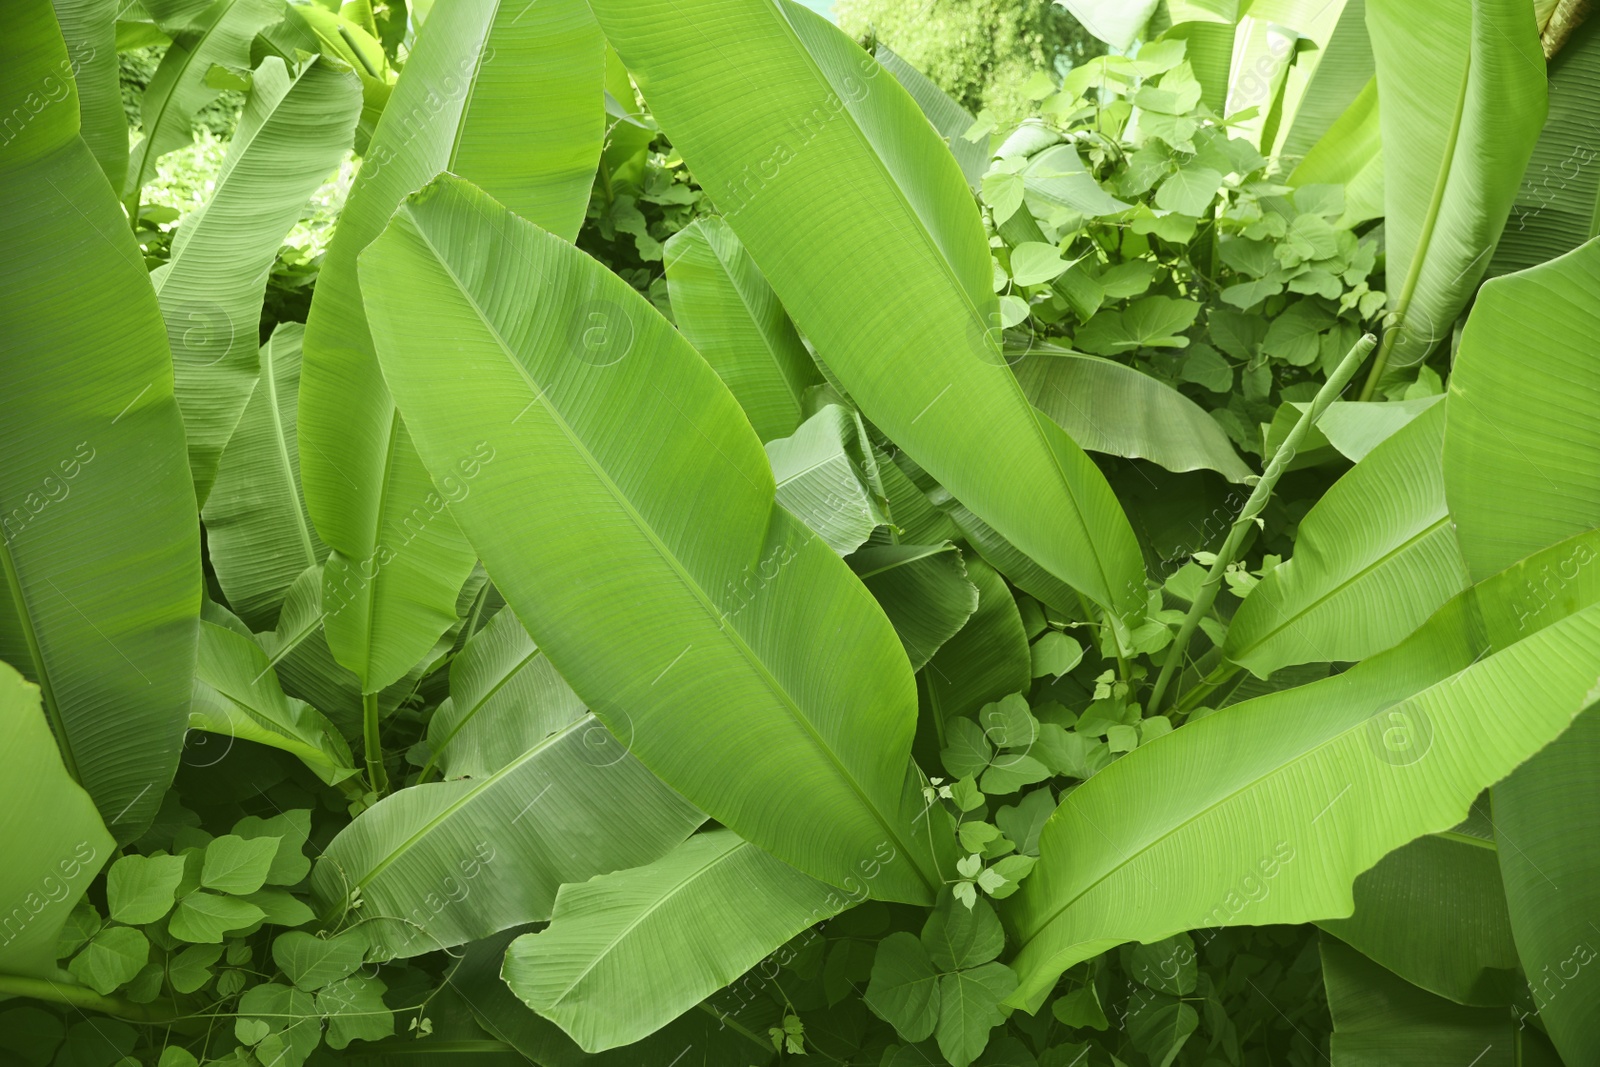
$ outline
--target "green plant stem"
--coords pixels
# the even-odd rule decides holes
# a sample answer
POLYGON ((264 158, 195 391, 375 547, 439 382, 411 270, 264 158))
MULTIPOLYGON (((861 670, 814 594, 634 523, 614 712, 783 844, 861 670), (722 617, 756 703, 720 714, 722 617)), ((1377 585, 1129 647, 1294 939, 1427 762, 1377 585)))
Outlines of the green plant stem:
POLYGON ((85 987, 61 983, 45 979, 0 974, 0 997, 24 997, 72 1006, 127 1020, 148 1023, 165 1023, 177 1018, 180 1014, 170 1002, 156 1001, 149 1004, 138 1004, 114 997, 103 996, 85 987))
POLYGON ((1252 523, 1265 507, 1279 478, 1295 455, 1300 443, 1332 401, 1340 394, 1377 343, 1373 335, 1367 334, 1358 340, 1323 386, 1274 454, 1232 526, 1209 571, 1203 580, 1172 644, 1150 698, 1148 709, 1152 714, 1159 712, 1164 696, 1200 621, 1211 608, 1220 589, 1225 572, 1236 556, 1252 523))
POLYGON ((381 795, 387 792, 388 785, 380 734, 380 725, 377 693, 363 694, 363 728, 365 763, 371 789, 381 795))
POLYGON ((1182 698, 1178 700, 1174 709, 1176 713, 1188 714, 1208 696, 1238 673, 1241 668, 1237 665, 1224 663, 1217 666, 1192 688, 1183 694, 1182 698))

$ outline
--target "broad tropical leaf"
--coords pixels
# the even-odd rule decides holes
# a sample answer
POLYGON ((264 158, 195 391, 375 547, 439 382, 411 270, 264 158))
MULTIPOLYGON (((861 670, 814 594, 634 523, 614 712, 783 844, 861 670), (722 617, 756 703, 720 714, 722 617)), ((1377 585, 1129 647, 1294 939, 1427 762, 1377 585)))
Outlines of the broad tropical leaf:
POLYGON ((1376 62, 1385 174, 1385 224, 1392 325, 1385 334, 1370 384, 1419 363, 1444 339, 1483 276, 1514 202, 1522 174, 1546 116, 1546 73, 1531 5, 1525 0, 1367 0, 1367 21, 1376 62))
MULTIPOLYGON (((1531 553, 1600 524, 1600 422, 1593 417, 1600 402, 1600 374, 1590 342, 1600 328, 1600 241, 1592 241, 1567 255, 1524 272, 1497 278, 1486 284, 1463 333, 1456 368, 1449 381, 1448 424, 1444 454, 1446 495, 1459 531, 1461 551, 1473 576, 1482 578, 1531 553)), ((1547 597, 1536 593, 1532 608, 1547 597)))
POLYGON ((152 273, 173 356, 176 395, 183 418, 199 504, 206 505, 222 450, 232 436, 259 377, 258 330, 268 274, 285 235, 299 219, 310 196, 349 149, 359 105, 359 84, 352 74, 315 57, 300 71, 292 74, 278 57, 267 57, 253 75, 253 88, 209 200, 180 223, 172 241, 170 261, 152 273))
POLYGON ((355 135, 356 150, 364 155, 368 152, 372 135, 393 91, 395 77, 382 44, 344 15, 315 4, 291 3, 288 18, 300 20, 323 52, 346 63, 360 79, 362 90, 362 108, 355 135))
POLYGON ((615 739, 596 745, 590 731, 602 729, 592 716, 583 716, 485 777, 413 786, 393 794, 361 814, 330 843, 312 872, 312 888, 324 916, 362 925, 377 958, 407 957, 459 945, 524 923, 549 919, 559 885, 651 862, 679 844, 705 817, 656 779, 615 739))
POLYGON ((909 840, 908 757, 915 716, 912 676, 899 642, 877 604, 827 545, 777 506, 767 458, 731 393, 653 306, 586 255, 511 213, 459 178, 442 177, 408 201, 362 263, 363 287, 384 371, 430 470, 443 479, 477 448, 495 456, 453 508, 505 599, 580 698, 662 779, 731 829, 808 873, 840 885, 885 844, 901 858, 872 883, 874 893, 894 899, 930 899, 936 879, 909 840), (599 314, 609 343, 598 350, 578 343, 599 314))
POLYGON ((1016 375, 1031 403, 1050 417, 1083 449, 1131 458, 1145 458, 1175 473, 1208 468, 1235 482, 1243 482, 1253 474, 1235 452, 1225 432, 1198 404, 1155 378, 1112 360, 1088 356, 1036 344, 1015 366, 1016 375))
POLYGON ((1263 678, 1284 666, 1310 662, 1354 662, 1393 645, 1425 621, 1435 609, 1470 584, 1446 507, 1441 459, 1445 427, 1445 405, 1434 405, 1374 450, 1337 482, 1301 520, 1292 558, 1276 567, 1249 593, 1230 624, 1223 655, 1263 678))
POLYGON ((967 578, 961 552, 951 543, 936 546, 876 545, 861 549, 850 556, 848 563, 883 608, 900 637, 914 671, 920 670, 944 643, 959 631, 979 606, 979 591, 967 578))
POLYGON ((1158 0, 1134 0, 1130 3, 1123 0, 1059 0, 1089 33, 1118 51, 1126 51, 1140 34, 1158 7, 1158 0))
POLYGON ((152 5, 158 26, 173 38, 142 96, 140 113, 144 137, 131 148, 124 185, 119 191, 132 209, 137 207, 140 191, 155 173, 157 159, 190 143, 195 115, 221 93, 208 82, 213 66, 240 72, 251 68, 250 49, 256 35, 283 17, 284 0, 214 0, 208 5, 165 3, 152 5))
POLYGON ((260 379, 219 459, 216 482, 202 512, 210 561, 231 608, 256 630, 274 627, 288 591, 306 568, 320 564, 328 553, 306 514, 300 485, 297 419, 303 325, 283 322, 259 351, 260 379))
POLYGON ((373 351, 356 272, 357 256, 379 233, 404 197, 445 169, 475 180, 520 214, 572 239, 583 217, 603 136, 603 48, 598 30, 581 0, 547 0, 531 6, 516 0, 465 0, 435 11, 387 105, 321 271, 305 336, 300 403, 301 466, 306 502, 319 534, 332 550, 325 568, 326 635, 337 660, 359 677, 364 693, 376 692, 398 679, 423 655, 453 619, 452 606, 474 559, 449 510, 458 495, 472 490, 471 476, 459 471, 437 487, 430 483, 389 395, 373 351))
POLYGON ((0 657, 38 684, 68 772, 86 789, 121 842, 136 839, 154 814, 176 768, 188 711, 199 606, 199 534, 164 329, 139 251, 101 169, 80 137, 77 99, 69 79, 60 99, 43 100, 36 91, 68 68, 67 54, 48 0, 13 5, 0 51, 0 114, 31 115, 0 153, 0 241, 7 250, 8 277, 0 292, 0 540, 0 657))
POLYGON ((561 888, 548 928, 516 939, 507 950, 503 976, 513 991, 541 1015, 557 1023, 586 1051, 594 1052, 632 1043, 653 1033, 733 981, 807 927, 829 919, 848 903, 841 892, 780 862, 726 829, 695 835, 654 863, 561 888))
POLYGON ((1289 185, 1340 184, 1345 188, 1346 211, 1339 221, 1339 226, 1352 226, 1384 215, 1386 198, 1377 80, 1375 75, 1345 111, 1310 149, 1289 177, 1289 185))
POLYGON ((978 589, 978 605, 963 627, 936 652, 918 676, 920 693, 943 746, 942 726, 952 716, 975 714, 981 707, 1009 694, 1028 691, 1032 683, 1032 665, 1028 641, 1016 603, 1002 577, 981 560, 968 556, 964 562, 967 579, 978 589))
POLYGON ((756 0, 596 0, 595 13, 666 130, 825 363, 868 417, 958 499, 1047 569, 1116 613, 1137 617, 1144 608, 1144 575, 1130 526, 1100 473, 1071 441, 1039 423, 1004 362, 988 249, 969 187, 946 146, 899 84, 837 28, 804 7, 756 0))
POLYGON ((116 26, 121 0, 56 0, 54 7, 67 48, 70 75, 78 92, 81 127, 80 132, 115 191, 123 189, 128 163, 128 119, 122 107, 116 26))
POLYGON ((1299 14, 1312 13, 1309 20, 1294 19, 1287 22, 1315 47, 1299 47, 1286 77, 1280 115, 1270 154, 1298 162, 1316 144, 1370 83, 1374 74, 1374 61, 1365 23, 1365 0, 1307 4, 1300 0, 1270 0, 1250 5, 1250 17, 1281 22, 1290 9, 1299 14))
POLYGON ((734 393, 763 443, 792 435, 803 420, 802 397, 805 390, 823 380, 782 305, 726 222, 715 215, 696 220, 666 242, 665 265, 674 319, 681 330, 734 393))
POLYGON ((1568 1063, 1592 1062, 1600 1053, 1600 971, 1595 966, 1598 940, 1592 923, 1600 908, 1600 851, 1595 833, 1600 826, 1600 794, 1594 774, 1600 752, 1600 715, 1592 709, 1579 717, 1567 732, 1493 789, 1493 811, 1500 866, 1515 943, 1537 1010, 1553 1043, 1568 1063))
POLYGON ((970 141, 965 135, 974 127, 975 118, 923 73, 880 41, 873 50, 874 57, 909 93, 937 132, 947 143, 971 189, 977 194, 990 161, 986 136, 970 141))
POLYGON ((849 555, 867 541, 875 529, 888 523, 879 503, 863 480, 864 456, 860 456, 861 442, 852 413, 838 404, 828 404, 804 422, 792 435, 767 442, 766 450, 775 480, 776 499, 787 511, 809 527, 840 555, 849 555))
POLYGON ((1500 1014, 1455 1004, 1411 985, 1332 937, 1323 937, 1321 944, 1323 971, 1334 1028, 1329 1047, 1331 1067, 1386 1067, 1398 1063, 1423 1067, 1559 1067, 1559 1062, 1533 1029, 1520 1023, 1509 1011, 1500 1014))
POLYGON ((222 625, 201 621, 193 701, 188 726, 231 739, 243 739, 277 748, 296 756, 326 783, 336 784, 356 774, 349 747, 326 717, 304 702, 284 694, 264 652, 252 639, 222 625))
POLYGON ((1443 834, 1425 836, 1393 852, 1356 879, 1353 889, 1355 911, 1349 919, 1325 920, 1318 925, 1410 983, 1461 1004, 1508 1007, 1516 997, 1521 980, 1494 841, 1456 830, 1443 834))
POLYGON ((39 691, 8 665, 0 662, 0 747, 12 763, 0 792, 0 831, 6 843, 6 862, 0 870, 0 893, 8 904, 0 930, 0 974, 50 979, 58 977, 56 941, 69 914, 116 846, 91 801, 65 770, 41 708, 39 691))
MULTIPOLYGON (((430 766, 437 766, 446 778, 479 777, 489 774, 558 729, 563 728, 584 714, 584 705, 538 649, 511 609, 503 609, 465 644, 450 666, 450 694, 429 720, 430 766)), ((608 737, 598 726, 589 739, 604 745, 608 737)))
POLYGON ((1532 632, 1516 618, 1512 594, 1525 577, 1571 546, 1559 545, 1457 596, 1402 644, 1324 681, 1246 701, 1200 719, 1129 754, 1072 792, 1043 830, 1040 864, 1006 908, 1022 948, 1015 963, 1023 978, 1015 1004, 1036 1002, 1066 967, 1125 940, 1152 941, 1186 928, 1338 918, 1351 913, 1353 879, 1389 851, 1425 833, 1447 830, 1463 820, 1474 797, 1554 738, 1591 702, 1600 672, 1600 579, 1574 584, 1565 619, 1543 618, 1532 632))

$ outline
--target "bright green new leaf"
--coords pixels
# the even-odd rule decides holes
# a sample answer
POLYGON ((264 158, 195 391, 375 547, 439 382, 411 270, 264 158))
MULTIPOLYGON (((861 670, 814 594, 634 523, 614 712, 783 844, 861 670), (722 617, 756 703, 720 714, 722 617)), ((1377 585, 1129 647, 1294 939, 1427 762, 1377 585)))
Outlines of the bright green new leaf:
POLYGON ((361 266, 383 369, 431 470, 443 476, 472 448, 487 446, 495 457, 454 510, 506 599, 566 681, 661 779, 740 835, 811 874, 840 882, 885 844, 901 858, 870 886, 875 894, 910 900, 931 898, 934 879, 909 833, 908 758, 915 717, 912 677, 899 641, 875 602, 829 547, 777 505, 767 456, 729 391, 672 327, 631 287, 570 245, 513 216, 467 183, 444 177, 410 200, 361 266), (590 308, 605 317, 615 346, 591 356, 571 347, 573 331, 590 308), (447 364, 435 358, 442 342, 457 353, 447 364))
POLYGON ((0 899, 10 902, 0 926, 0 974, 48 977, 56 971, 56 941, 75 905, 115 846, 85 792, 67 776, 40 707, 39 692, 7 665, 0 662, 0 747, 14 762, 14 771, 7 776, 0 808, 0 834, 7 843, 7 861, 0 871, 0 899))
POLYGON ((455 599, 474 559, 449 510, 476 487, 474 481, 486 456, 467 451, 451 460, 466 465, 431 484, 394 406, 373 351, 356 272, 357 257, 380 232, 403 199, 444 169, 473 179, 516 211, 571 239, 582 221, 602 143, 604 54, 598 30, 581 0, 545 0, 533 5, 507 0, 468 0, 440 8, 429 20, 385 109, 321 270, 306 330, 299 415, 300 460, 306 503, 322 539, 333 549, 325 568, 325 633, 335 659, 358 676, 364 693, 375 693, 404 675, 452 622, 455 599))
POLYGON ((1131 458, 1145 458, 1175 472, 1212 469, 1234 482, 1244 482, 1252 473, 1236 454, 1225 432, 1197 403, 1157 379, 1112 360, 1090 357, 1037 343, 1015 365, 1016 375, 1031 403, 1053 419, 1083 449, 1131 458))
POLYGON ((253 926, 265 918, 265 912, 258 906, 245 900, 197 889, 180 899, 169 922, 169 930, 173 937, 185 942, 219 944, 229 932, 253 926))
POLYGON ((303 325, 282 322, 259 352, 260 378, 219 458, 215 483, 202 511, 210 561, 231 608, 254 629, 271 629, 290 589, 305 569, 322 563, 328 551, 310 524, 300 486, 297 417, 303 325))
POLYGON ((1546 116, 1546 70, 1531 7, 1527 0, 1367 0, 1367 22, 1376 63, 1385 174, 1385 227, 1392 326, 1386 331, 1370 383, 1418 364, 1451 333, 1453 323, 1483 277, 1517 194, 1521 177, 1546 116))
POLYGON ((1338 481, 1301 520, 1293 557, 1272 570, 1250 592, 1229 626, 1223 655, 1263 678, 1284 666, 1310 662, 1357 661, 1394 644, 1424 622, 1436 608, 1471 584, 1457 548, 1457 533, 1446 508, 1441 458, 1446 426, 1445 405, 1435 405, 1384 442, 1338 481))
POLYGON ((590 716, 584 716, 485 777, 420 785, 401 790, 363 812, 328 845, 312 872, 312 888, 323 915, 359 923, 370 939, 373 959, 408 957, 468 942, 523 923, 548 919, 560 885, 654 861, 682 841, 705 818, 659 782, 590 716))
POLYGON ((1180 930, 1209 926, 1305 921, 1349 915, 1352 881, 1387 852, 1425 833, 1446 830, 1463 819, 1474 796, 1558 735, 1594 697, 1600 664, 1600 584, 1584 584, 1577 606, 1591 605, 1531 633, 1518 617, 1510 595, 1538 557, 1457 596, 1406 641, 1338 676, 1228 707, 1129 753, 1073 792, 1044 829, 1039 866, 1007 909, 1022 948, 1015 963, 1023 978, 1015 1004, 1035 1002, 1066 967, 1122 941, 1152 941, 1180 930))
POLYGON ((197 495, 203 508, 215 479, 218 462, 258 381, 258 328, 268 275, 283 238, 303 213, 307 200, 348 151, 359 105, 359 86, 353 75, 317 58, 292 74, 277 57, 268 57, 254 74, 252 90, 209 200, 184 218, 173 236, 170 260, 150 275, 161 305, 173 358, 177 401, 183 416, 197 495))
POLYGON ((150 954, 150 943, 143 933, 129 927, 104 927, 72 960, 67 967, 70 973, 81 982, 104 996, 132 980, 145 965, 150 954))
POLYGON ((673 316, 679 328, 733 392, 763 443, 792 435, 802 422, 802 395, 808 387, 823 382, 819 371, 769 284, 722 217, 708 216, 698 219, 665 242, 665 265, 673 316))
POLYGON ((206 846, 200 884, 206 888, 235 895, 253 893, 264 884, 279 846, 279 839, 270 837, 248 838, 230 834, 215 838, 206 846))
POLYGON ((978 608, 979 590, 968 580, 960 551, 950 543, 938 546, 876 545, 860 549, 846 560, 880 604, 898 633, 914 670, 920 670, 945 642, 957 633, 978 608))
POLYGON ((154 856, 126 855, 115 861, 108 872, 107 891, 110 919, 132 925, 151 923, 163 918, 173 907, 176 891, 184 876, 185 860, 180 856, 154 856))
MULTIPOLYGON (((1521 273, 1487 282, 1463 333, 1456 368, 1449 381, 1448 422, 1444 455, 1446 497, 1459 531, 1461 551, 1471 573, 1480 579, 1539 549, 1600 525, 1600 426, 1592 414, 1600 402, 1600 366, 1594 361, 1591 340, 1600 330, 1600 241, 1591 241, 1572 253, 1521 273)), ((1539 602, 1557 594, 1554 590, 1534 595, 1539 602)), ((1557 588, 1567 579, 1567 565, 1563 565, 1557 588)))
POLYGON ((503 976, 513 991, 540 1014, 557 1023, 586 1051, 595 1052, 628 1044, 648 1036, 734 980, 807 927, 832 917, 847 903, 842 893, 785 865, 725 829, 694 836, 652 864, 599 877, 560 889, 550 925, 540 932, 519 937, 507 950, 503 976))
POLYGON ((440 704, 429 723, 430 760, 447 778, 480 777, 493 773, 552 733, 562 729, 584 714, 585 706, 536 646, 511 609, 504 609, 467 642, 450 666, 450 697, 440 704))
POLYGON ((359 929, 327 938, 296 930, 285 932, 273 940, 272 959, 297 988, 312 992, 348 977, 362 964, 368 946, 359 929))
POLYGON ((1132 531, 1103 478, 1070 443, 1053 439, 1036 420, 999 350, 1000 322, 986 239, 969 189, 949 150, 900 85, 835 26, 798 4, 748 0, 598 0, 592 5, 608 38, 633 73, 662 125, 827 365, 866 415, 959 500, 1053 573, 1119 614, 1137 615, 1145 605, 1132 531))
POLYGON ((1128 50, 1158 7, 1158 0, 1136 0, 1130 3, 1125 0, 1060 0, 1087 31, 1119 52, 1128 50))
POLYGON ((199 603, 198 530, 165 332, 142 258, 103 173, 79 136, 78 109, 71 80, 60 80, 70 64, 48 1, 29 0, 11 7, 0 54, 0 114, 29 116, 0 153, 0 243, 7 251, 7 283, 0 287, 0 456, 0 657, 38 685, 68 773, 93 797, 110 830, 124 843, 138 837, 151 820, 176 769, 187 716, 199 603))

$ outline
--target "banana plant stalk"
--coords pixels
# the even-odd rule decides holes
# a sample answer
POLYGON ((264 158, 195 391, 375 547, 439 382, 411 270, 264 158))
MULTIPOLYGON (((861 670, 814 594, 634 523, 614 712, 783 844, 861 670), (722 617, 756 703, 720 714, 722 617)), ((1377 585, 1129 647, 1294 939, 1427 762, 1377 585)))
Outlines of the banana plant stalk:
POLYGON ((1301 442, 1326 409, 1342 392, 1375 346, 1376 340, 1372 334, 1366 334, 1358 340, 1323 386, 1274 454, 1232 526, 1209 571, 1203 580, 1172 644, 1150 697, 1149 710, 1158 713, 1167 690, 1201 618, 1211 609, 1228 568, 1235 558, 1252 523, 1265 507, 1279 478, 1295 455, 1301 442))

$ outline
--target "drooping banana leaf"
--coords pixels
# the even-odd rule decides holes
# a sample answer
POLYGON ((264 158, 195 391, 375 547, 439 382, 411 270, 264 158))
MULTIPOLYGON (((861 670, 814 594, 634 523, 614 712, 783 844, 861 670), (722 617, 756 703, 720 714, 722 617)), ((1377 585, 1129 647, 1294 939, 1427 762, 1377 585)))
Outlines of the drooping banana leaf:
POLYGON ((1593 136, 1594 101, 1600 98, 1600 20, 1591 16, 1577 29, 1549 65, 1549 114, 1531 156, 1519 191, 1489 269, 1491 276, 1524 269, 1566 253, 1600 232, 1600 172, 1593 136))
POLYGON ((979 591, 967 578, 961 552, 951 543, 935 546, 921 546, 897 544, 868 546, 852 554, 847 562, 879 602, 901 638, 913 670, 920 670, 945 642, 960 630, 979 606, 979 591))
MULTIPOLYGON (((437 765, 446 778, 482 777, 585 713, 584 705, 541 652, 511 610, 503 610, 469 640, 450 665, 450 696, 437 708, 429 723, 430 763, 437 765)), ((607 735, 595 733, 591 740, 603 742, 607 735)))
POLYGON ((170 261, 152 273, 173 356, 176 395, 183 418, 199 504, 205 506, 223 452, 259 379, 258 330, 268 275, 284 237, 303 214, 307 200, 349 149, 359 105, 359 84, 352 74, 313 57, 301 71, 291 72, 278 57, 267 57, 253 75, 252 90, 209 200, 180 223, 172 241, 170 261))
POLYGON ((753 0, 598 0, 592 5, 609 39, 633 73, 656 116, 817 351, 865 414, 952 494, 1050 571, 1117 613, 1136 617, 1144 608, 1142 565, 1131 528, 1101 474, 1072 442, 1039 423, 1003 360, 988 248, 970 190, 949 150, 902 87, 836 27, 800 5, 753 0))
MULTIPOLYGON (((1446 496, 1459 530, 1461 550, 1472 574, 1479 578, 1539 549, 1600 525, 1600 428, 1593 415, 1600 400, 1600 369, 1593 357, 1593 339, 1600 328, 1600 241, 1591 241, 1569 254, 1521 273, 1496 278, 1486 284, 1464 330, 1454 372, 1449 381, 1448 424, 1444 454, 1446 496)), ((1562 581, 1533 594, 1531 605, 1555 596, 1562 581)))
POLYGON ((225 737, 243 739, 277 748, 301 759, 321 780, 334 785, 356 774, 348 745, 325 716, 304 702, 285 695, 264 651, 252 640, 224 626, 202 620, 189 727, 225 737))
POLYGON ((1032 684, 1032 665, 1027 636, 1016 603, 1002 577, 980 559, 968 556, 965 561, 966 577, 978 590, 978 606, 961 630, 943 644, 919 674, 919 692, 937 731, 952 716, 975 714, 982 706, 1012 693, 1029 691, 1032 684))
POLYGON ((463 0, 433 12, 386 107, 322 267, 305 335, 300 404, 301 466, 306 502, 320 536, 332 549, 324 571, 327 642, 340 663, 357 675, 366 694, 378 691, 405 674, 452 621, 455 596, 473 565, 473 555, 449 510, 475 477, 457 470, 448 485, 431 485, 393 403, 374 355, 356 273, 357 255, 377 236, 404 197, 445 169, 479 182, 521 215, 572 239, 583 218, 603 137, 603 48, 599 33, 582 0, 544 0, 532 6, 517 0, 463 0))
POLYGON ((1414 985, 1460 1004, 1507 1007, 1514 1001, 1521 979, 1494 841, 1451 830, 1445 834, 1425 836, 1393 852, 1356 879, 1353 889, 1355 909, 1351 918, 1321 921, 1319 926, 1414 985))
POLYGON ((1385 211, 1385 177, 1376 76, 1374 76, 1345 111, 1307 152, 1289 176, 1289 184, 1296 187, 1320 184, 1339 184, 1345 188, 1346 210, 1337 224, 1341 227, 1350 227, 1383 215, 1385 211))
POLYGON ((868 486, 864 484, 858 434, 851 413, 840 405, 828 404, 804 422, 792 435, 767 442, 766 450, 775 480, 776 497, 780 505, 810 528, 840 555, 848 555, 866 542, 876 528, 889 522, 868 486))
POLYGON ((6 664, 0 662, 0 748, 13 763, 5 778, 0 806, 0 838, 6 842, 6 862, 0 870, 0 898, 7 902, 0 924, 0 974, 48 979, 59 977, 56 943, 65 921, 116 846, 87 794, 72 780, 63 765, 41 707, 39 690, 6 664))
POLYGON ((636 1042, 654 1033, 736 979, 807 927, 832 917, 848 903, 841 892, 780 862, 726 829, 693 836, 655 863, 560 888, 549 927, 511 942, 502 975, 514 993, 543 1016, 559 1024, 585 1051, 596 1052, 636 1042))
POLYGON ((1234 450, 1225 432, 1197 403, 1156 379, 1112 360, 1078 354, 1044 345, 1035 345, 1013 368, 1029 401, 1055 421, 1083 449, 1131 458, 1145 458, 1175 472, 1212 469, 1234 482, 1243 482, 1253 474, 1234 450))
POLYGON ((320 564, 328 552, 311 525, 300 488, 297 419, 303 325, 283 322, 259 351, 260 379, 220 457, 215 484, 202 512, 212 567, 232 609, 255 629, 272 629, 292 585, 307 568, 320 564))
POLYGON ((207 6, 167 4, 153 6, 151 12, 160 28, 174 38, 143 93, 140 113, 144 136, 130 150, 125 182, 119 191, 133 212, 143 186, 155 175, 158 158, 191 142, 194 115, 221 94, 207 81, 215 65, 238 72, 249 70, 251 44, 257 34, 283 17, 284 0, 216 0, 207 6))
POLYGON ((1324 681, 1246 701, 1193 722, 1130 753, 1071 793, 1040 836, 1041 862, 1004 911, 1022 949, 1014 963, 1023 979, 1013 1004, 1035 1003, 1065 968, 1120 942, 1157 940, 1185 928, 1334 919, 1351 914, 1351 882, 1386 853, 1425 833, 1445 831, 1465 818, 1473 798, 1559 734, 1590 701, 1600 670, 1600 577, 1574 582, 1566 613, 1520 623, 1513 600, 1520 583, 1569 546, 1563 543, 1457 596, 1400 645, 1324 681))
POLYGON ((1353 462, 1360 462, 1376 447, 1429 408, 1445 399, 1442 394, 1406 400, 1378 402, 1336 401, 1328 406, 1315 428, 1333 447, 1353 462))
POLYGON ((1300 524, 1292 558, 1276 567, 1249 593, 1230 624, 1222 654, 1262 678, 1285 666, 1311 662, 1357 661, 1393 645, 1425 621, 1439 606, 1471 584, 1456 544, 1456 531, 1446 508, 1441 458, 1446 420, 1444 405, 1435 405, 1380 445, 1343 477, 1308 512, 1300 524))
POLYGON ((1334 1028, 1329 1045, 1331 1067, 1388 1067, 1402 1063, 1415 1067, 1559 1067, 1559 1062, 1533 1029, 1519 1022, 1509 1010, 1495 1012, 1459 1005, 1415 987, 1331 936, 1320 940, 1323 971, 1334 1028))
POLYGON ((678 327, 734 393, 763 443, 792 435, 803 419, 801 398, 807 388, 824 380, 774 292, 725 221, 715 215, 698 219, 665 242, 665 265, 673 313, 678 327))
POLYGON ((116 25, 121 0, 56 0, 54 7, 67 49, 70 73, 78 92, 82 136, 99 163, 113 189, 120 192, 124 184, 128 161, 128 121, 121 102, 116 25))
POLYGON ((1367 23, 1376 63, 1385 174, 1385 228, 1392 325, 1386 330, 1364 400, 1377 383, 1419 363, 1450 333, 1454 322, 1483 277, 1517 194, 1521 177, 1546 116, 1546 71, 1533 13, 1527 0, 1367 0, 1367 23))
POLYGON ((0 534, 0 656, 37 684, 69 774, 88 791, 112 832, 123 842, 137 838, 153 816, 177 766, 188 709, 200 598, 198 522, 184 455, 183 429, 172 395, 171 362, 159 310, 137 246, 101 169, 79 135, 79 109, 71 80, 61 79, 68 57, 48 0, 12 4, 0 48, 0 114, 29 116, 19 130, 7 126, 0 156, 0 239, 7 251, 8 274, 0 292, 0 534))
POLYGON ((373 946, 374 958, 408 957, 469 942, 524 923, 549 919, 558 886, 655 861, 688 836, 705 817, 651 774, 616 739, 596 746, 589 732, 602 729, 592 716, 584 716, 485 777, 418 785, 398 791, 362 813, 330 843, 312 872, 311 888, 322 913, 347 925, 359 923, 373 946))
POLYGON ((362 263, 363 288, 384 372, 431 472, 443 477, 477 447, 495 456, 454 509, 499 590, 560 673, 594 712, 662 779, 731 829, 804 871, 838 884, 886 842, 901 856, 871 887, 890 899, 929 900, 938 878, 909 841, 908 757, 915 714, 911 674, 898 639, 875 601, 828 546, 776 504, 767 458, 732 394, 652 305, 585 254, 512 214, 460 178, 441 177, 408 201, 362 263), (574 343, 600 317, 608 344, 596 350, 574 343))
POLYGON ((872 52, 878 62, 906 89, 931 124, 948 145, 971 189, 977 194, 990 160, 986 136, 974 141, 965 137, 977 120, 922 72, 880 41, 872 52))
POLYGON ((1493 789, 1493 813, 1500 867, 1516 949, 1545 1029, 1567 1063, 1594 1062, 1600 1051, 1600 938, 1592 924, 1600 911, 1600 794, 1595 773, 1600 757, 1600 714, 1591 709, 1577 719, 1567 732, 1493 789))

